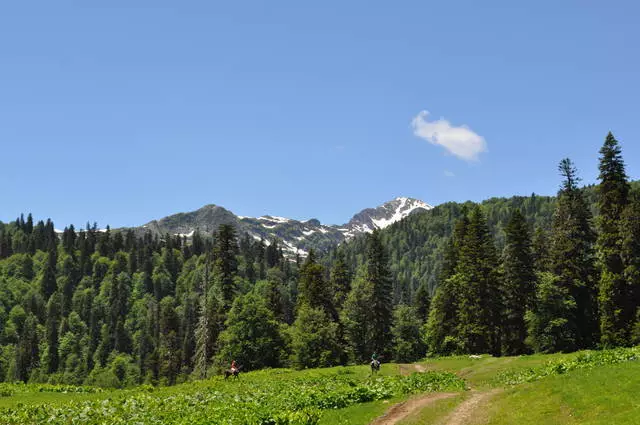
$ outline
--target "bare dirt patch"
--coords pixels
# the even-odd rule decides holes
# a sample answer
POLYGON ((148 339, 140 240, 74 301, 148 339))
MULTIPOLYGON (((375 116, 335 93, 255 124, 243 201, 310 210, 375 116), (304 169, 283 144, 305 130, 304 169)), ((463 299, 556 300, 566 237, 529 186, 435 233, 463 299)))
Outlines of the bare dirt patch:
POLYGON ((439 400, 452 397, 457 395, 457 393, 435 393, 431 394, 426 394, 392 406, 384 415, 371 422, 370 425, 393 425, 398 423, 412 413, 418 411, 439 400))
POLYGON ((445 425, 466 425, 470 423, 475 414, 485 405, 487 401, 497 393, 501 391, 500 389, 496 389, 486 392, 480 392, 472 391, 471 396, 466 400, 460 404, 444 422, 445 425))

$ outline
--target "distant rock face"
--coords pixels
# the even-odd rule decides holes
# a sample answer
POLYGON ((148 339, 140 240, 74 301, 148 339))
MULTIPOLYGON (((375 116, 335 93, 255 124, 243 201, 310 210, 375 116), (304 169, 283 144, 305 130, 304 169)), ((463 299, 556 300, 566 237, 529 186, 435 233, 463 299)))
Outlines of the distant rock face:
POLYGON ((280 239, 288 253, 306 255, 310 249, 322 250, 363 233, 368 233, 376 229, 382 229, 416 212, 430 210, 432 206, 416 199, 400 197, 375 208, 367 208, 354 215, 350 221, 343 225, 323 225, 316 219, 301 221, 275 216, 263 216, 258 218, 237 216, 225 208, 214 205, 207 205, 193 212, 175 214, 161 219, 152 221, 138 228, 138 231, 150 231, 158 235, 170 234, 191 237, 196 230, 203 234, 210 234, 222 224, 234 225, 240 235, 246 234, 258 240, 262 239, 267 243, 274 238, 280 239))

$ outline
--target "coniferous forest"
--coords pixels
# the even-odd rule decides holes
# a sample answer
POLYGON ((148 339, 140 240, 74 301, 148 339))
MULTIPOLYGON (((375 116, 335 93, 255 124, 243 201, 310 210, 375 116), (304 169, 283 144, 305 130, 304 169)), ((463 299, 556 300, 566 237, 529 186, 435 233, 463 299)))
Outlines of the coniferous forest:
POLYGON ((122 387, 144 383, 169 385, 218 373, 234 359, 247 370, 271 367, 307 368, 366 362, 374 351, 385 361, 412 361, 428 355, 487 353, 499 356, 640 344, 640 192, 637 184, 629 182, 620 146, 612 134, 608 134, 600 152, 598 185, 582 188, 578 170, 568 158, 558 164, 560 187, 556 197, 535 196, 491 199, 480 204, 450 202, 324 252, 309 252, 307 257, 286 258, 277 241, 257 241, 225 224, 210 236, 196 233, 189 239, 174 235, 159 237, 130 230, 99 230, 95 224, 77 230, 71 225, 58 235, 51 220, 35 222, 30 214, 0 225, 0 380, 42 382, 122 387))

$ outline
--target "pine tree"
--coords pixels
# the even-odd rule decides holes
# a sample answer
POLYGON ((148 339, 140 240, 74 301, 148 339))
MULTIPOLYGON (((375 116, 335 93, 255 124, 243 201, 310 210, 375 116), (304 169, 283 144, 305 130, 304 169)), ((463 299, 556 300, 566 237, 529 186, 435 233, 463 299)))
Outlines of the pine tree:
POLYGON ((29 314, 24 322, 18 343, 16 349, 16 374, 15 379, 26 382, 29 378, 30 372, 39 366, 39 349, 37 328, 38 324, 37 318, 33 314, 29 314))
POLYGON ((553 219, 550 255, 551 270, 559 279, 557 283, 565 288, 576 304, 575 316, 571 319, 576 321, 568 325, 568 329, 576 329, 575 340, 578 348, 588 348, 593 346, 597 340, 598 327, 595 283, 595 271, 593 245, 595 239, 595 235, 591 227, 591 213, 586 203, 582 192, 578 187, 577 171, 570 159, 563 159, 560 164, 559 169, 563 179, 562 185, 558 195, 556 210, 553 219))
POLYGON ((416 310, 416 314, 421 323, 425 323, 428 319, 431 301, 431 299, 428 288, 426 283, 422 283, 415 292, 414 296, 413 305, 416 310))
POLYGON ((476 205, 470 213, 468 226, 460 252, 456 273, 460 278, 460 297, 458 317, 459 321, 458 326, 459 337, 463 344, 466 352, 473 353, 491 353, 495 355, 500 355, 500 317, 501 307, 500 286, 497 271, 497 257, 493 240, 488 228, 485 217, 480 207, 476 205))
POLYGON ((422 322, 418 316, 415 308, 401 304, 394 309, 394 321, 392 329, 394 349, 394 360, 398 362, 413 362, 425 356, 425 348, 420 335, 420 330, 422 322))
POLYGON ((388 262, 388 257, 384 247, 378 230, 374 230, 368 237, 367 243, 366 260, 366 279, 371 283, 373 290, 373 298, 371 308, 372 318, 372 342, 376 351, 383 356, 387 356, 391 354, 392 346, 392 340, 391 329, 393 318, 392 296, 393 284, 388 262))
POLYGON ((525 319, 525 314, 528 309, 532 308, 535 297, 535 277, 533 259, 528 225, 520 210, 515 210, 505 229, 506 237, 506 244, 503 255, 503 274, 504 319, 502 329, 502 337, 503 353, 507 355, 518 355, 526 353, 527 349, 525 342, 527 334, 525 319))
POLYGON ((238 249, 235 230, 231 225, 224 224, 219 227, 216 240, 214 274, 217 285, 221 295, 224 311, 231 307, 236 291, 235 278, 237 274, 237 264, 236 253, 238 249))
POLYGON ((341 323, 344 328, 345 333, 351 355, 357 362, 363 362, 370 358, 371 354, 376 350, 373 340, 373 333, 374 335, 371 304, 373 306, 374 291, 372 283, 366 277, 366 271, 363 265, 359 268, 353 281, 352 288, 346 299, 341 312, 341 323))
POLYGON ((49 247, 48 252, 47 261, 40 284, 41 292, 47 300, 57 289, 56 273, 57 255, 56 246, 53 242, 49 247))
POLYGON ((461 285, 460 277, 455 275, 461 248, 464 242, 469 224, 466 207, 461 217, 455 224, 453 233, 446 246, 441 270, 438 279, 438 284, 430 308, 429 315, 425 328, 425 339, 430 353, 443 355, 456 353, 462 350, 462 344, 458 336, 459 308, 461 285))
POLYGON ((609 133, 600 152, 600 184, 598 188, 598 203, 599 215, 597 221, 598 226, 597 251, 601 273, 598 298, 599 304, 601 343, 606 346, 629 345, 629 332, 634 312, 627 311, 628 286, 624 278, 624 266, 621 254, 622 237, 620 222, 623 211, 627 205, 630 187, 627 178, 620 148, 616 139, 609 133))
POLYGON ((575 318, 576 312, 576 303, 568 288, 561 284, 559 277, 547 272, 541 272, 539 276, 539 283, 536 289, 536 298, 533 309, 526 313, 526 320, 528 328, 527 344, 532 347, 534 351, 543 353, 564 352, 574 351, 577 347, 577 322, 575 318))
POLYGON ((333 290, 335 307, 339 311, 342 307, 351 288, 351 275, 344 255, 341 251, 337 251, 335 260, 332 267, 330 276, 331 284, 333 290))
POLYGON ((61 295, 56 291, 49 299, 47 306, 46 332, 47 334, 47 344, 48 352, 46 368, 48 373, 53 373, 58 370, 59 362, 58 354, 59 342, 59 336, 58 332, 62 313, 62 304, 61 295))
POLYGON ((199 320, 195 330, 195 344, 196 342, 195 355, 193 360, 194 366, 194 371, 197 377, 203 379, 207 376, 208 365, 211 354, 212 343, 211 339, 207 300, 209 275, 207 262, 205 265, 204 275, 201 280, 200 293, 199 320))
POLYGON ((541 227, 537 227, 534 233, 532 243, 532 251, 534 262, 534 267, 537 272, 544 272, 549 271, 550 267, 549 247, 550 241, 549 243, 547 232, 541 227))
POLYGON ((621 223, 621 234, 623 235, 621 247, 621 256, 624 266, 624 277, 627 287, 626 291, 627 295, 623 309, 626 312, 625 323, 636 323, 630 326, 632 334, 631 343, 636 344, 640 344, 640 193, 634 193, 629 204, 623 213, 621 223))
POLYGON ((333 294, 331 286, 325 282, 324 275, 324 267, 317 262, 314 250, 310 250, 309 254, 300 271, 300 279, 298 287, 299 292, 297 302, 298 308, 303 305, 307 305, 313 308, 321 308, 331 320, 337 321, 337 313, 333 303, 333 294))

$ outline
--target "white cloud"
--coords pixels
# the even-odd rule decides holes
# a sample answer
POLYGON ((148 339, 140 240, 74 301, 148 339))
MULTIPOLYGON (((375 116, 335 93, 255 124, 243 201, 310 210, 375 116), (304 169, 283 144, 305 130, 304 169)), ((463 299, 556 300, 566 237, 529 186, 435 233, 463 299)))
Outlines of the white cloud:
POLYGON ((455 177, 455 174, 452 172, 448 170, 444 170, 444 175, 447 177, 455 177))
POLYGON ((442 146, 452 154, 466 161, 474 161, 478 159, 478 155, 487 150, 487 145, 485 139, 473 131, 465 125, 459 126, 452 126, 450 122, 444 119, 429 121, 429 111, 423 110, 412 120, 411 124, 415 136, 419 137, 433 144, 442 146))

